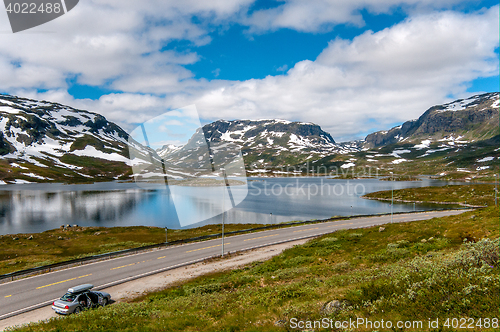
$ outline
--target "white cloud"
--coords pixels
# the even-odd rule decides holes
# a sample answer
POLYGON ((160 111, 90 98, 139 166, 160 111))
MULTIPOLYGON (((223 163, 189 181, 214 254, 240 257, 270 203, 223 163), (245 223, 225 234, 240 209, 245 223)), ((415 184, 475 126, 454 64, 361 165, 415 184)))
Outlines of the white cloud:
MULTIPOLYGON (((498 6, 479 13, 431 12, 436 8, 446 8, 462 0, 419 0, 285 1, 277 8, 255 12, 248 18, 246 14, 253 0, 181 1, 152 0, 140 2, 129 0, 89 0, 80 2, 76 8, 61 18, 25 32, 0 34, 0 89, 22 96, 55 101, 100 113, 130 130, 134 125, 172 109, 195 103, 204 119, 279 118, 319 123, 338 140, 352 138, 365 130, 368 125, 383 128, 390 124, 417 117, 429 106, 442 102, 449 94, 460 95, 464 93, 466 83, 478 77, 498 75, 498 60, 493 50, 498 46, 498 6), (174 50, 160 51, 173 40, 188 40, 194 47, 210 43, 209 31, 215 25, 220 26, 237 22, 248 25, 251 31, 261 32, 283 28, 317 32, 341 23, 363 25, 359 10, 363 8, 375 13, 390 12, 396 5, 403 5, 412 18, 377 33, 369 31, 351 40, 334 39, 315 61, 301 61, 291 68, 285 66, 277 68, 286 74, 244 81, 232 81, 197 79, 183 66, 197 62, 200 57, 195 51, 181 53, 174 50), (102 96, 99 100, 76 100, 67 93, 67 77, 77 77, 78 83, 93 85, 107 84, 111 88, 125 92, 102 96), (50 89, 44 93, 36 93, 37 88, 50 89), (193 23, 193 16, 199 18, 200 23, 193 23)), ((6 13, 0 10, 0 31, 10 31, 6 13)))
MULTIPOLYGON (((26 31, 14 34, 6 33, 0 35, 0 88, 7 90, 15 88, 65 88, 65 79, 69 76, 76 76, 80 84, 99 85, 114 81, 112 88, 136 92, 146 92, 157 93, 162 89, 162 93, 174 92, 178 91, 176 83, 193 75, 182 66, 198 61, 198 56, 195 52, 183 53, 161 50, 173 40, 186 40, 197 46, 210 42, 208 25, 224 21, 247 7, 253 0, 226 1, 222 0, 212 1, 167 1, 153 0, 140 2, 129 0, 89 0, 80 2, 76 8, 58 19, 26 31), (191 20, 195 15, 207 19, 205 23, 196 24, 191 20)), ((10 31, 6 12, 0 10, 0 31, 10 31)))
POLYGON ((333 40, 315 61, 301 61, 288 71, 286 75, 270 76, 260 80, 250 80, 242 82, 229 82, 224 86, 209 90, 196 99, 189 99, 189 103, 194 102, 205 118, 265 118, 272 117, 315 122, 320 124, 337 139, 351 138, 376 123, 380 127, 418 117, 429 107, 442 102, 450 94, 460 95, 466 91, 465 83, 478 77, 498 75, 498 60, 494 51, 498 44, 498 5, 484 12, 473 14, 461 14, 453 12, 445 12, 418 16, 376 33, 367 32, 351 40, 333 40))
POLYGON ((214 77, 218 77, 220 74, 221 69, 220 68, 217 68, 211 72, 214 74, 214 77))
POLYGON ((402 8, 408 12, 424 12, 436 9, 448 8, 453 5, 465 2, 467 0, 310 0, 306 1, 300 0, 285 0, 278 6, 273 8, 260 10, 254 12, 242 21, 249 26, 251 32, 262 32, 284 28, 288 28, 300 31, 311 32, 330 30, 336 25, 341 24, 360 26, 364 26, 364 21, 360 10, 365 9, 372 13, 378 14, 383 13, 389 13, 397 7, 402 8))
POLYGON ((287 63, 286 65, 285 63, 284 65, 277 68, 276 71, 280 72, 284 72, 287 71, 288 67, 287 63))

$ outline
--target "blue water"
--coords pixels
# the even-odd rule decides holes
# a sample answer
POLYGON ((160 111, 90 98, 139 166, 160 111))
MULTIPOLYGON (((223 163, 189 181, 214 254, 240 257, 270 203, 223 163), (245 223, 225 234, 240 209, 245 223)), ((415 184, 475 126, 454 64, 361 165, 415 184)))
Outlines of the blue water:
MULTIPOLYGON (((0 187, 0 234, 31 233, 57 228, 64 224, 77 224, 81 226, 128 226, 139 225, 165 227, 172 229, 222 222, 222 200, 220 187, 183 187, 184 192, 196 193, 174 203, 169 187, 159 187, 147 190, 139 187, 134 183, 122 183, 114 182, 76 185, 46 184, 4 185, 0 187), (180 208, 179 215, 194 215, 188 226, 180 223, 177 212, 180 208), (203 216, 216 216, 207 218, 203 216)), ((345 180, 311 177, 309 178, 248 178, 247 186, 232 187, 232 194, 247 193, 246 199, 232 209, 229 199, 225 199, 225 223, 258 223, 267 224, 301 220, 324 219, 333 216, 344 216, 366 214, 387 213, 392 210, 389 203, 359 198, 364 194, 376 191, 414 187, 447 185, 451 183, 434 180, 390 182, 373 179, 345 180)), ((394 204, 394 212, 413 211, 413 204, 394 204)), ((428 210, 436 206, 416 204, 415 210, 428 210)))

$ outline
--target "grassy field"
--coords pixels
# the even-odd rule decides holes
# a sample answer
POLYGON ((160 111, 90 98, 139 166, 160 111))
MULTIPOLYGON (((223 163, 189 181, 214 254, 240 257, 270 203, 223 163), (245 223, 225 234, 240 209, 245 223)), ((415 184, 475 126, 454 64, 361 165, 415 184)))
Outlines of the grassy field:
MULTIPOLYGON (((165 228, 136 226, 134 227, 73 227, 46 231, 41 233, 28 234, 0 235, 0 274, 4 274, 25 269, 88 256, 165 242, 165 228)), ((213 234, 220 234, 222 225, 209 225, 197 228, 180 230, 168 230, 168 242, 213 234)), ((265 226, 261 224, 225 224, 225 232, 248 229, 265 226)))
MULTIPOLYGON (((437 202, 460 203, 475 205, 488 206, 494 205, 494 193, 495 185, 491 184, 473 184, 469 185, 450 185, 439 187, 431 187, 413 188, 397 190, 394 191, 394 200, 425 202, 437 202)), ((391 190, 383 191, 371 193, 364 196, 365 198, 391 200, 391 190)))
MULTIPOLYGON (((422 321, 423 327, 410 328, 405 331, 427 330, 428 319, 440 319, 440 328, 435 331, 455 330, 442 326, 448 318, 472 318, 477 325, 478 319, 489 319, 489 328, 483 329, 476 326, 473 330, 499 330, 492 323, 499 315, 499 295, 498 228, 499 208, 488 207, 459 215, 414 222, 386 225, 382 232, 379 227, 338 231, 290 249, 266 262, 254 263, 240 269, 203 276, 145 296, 129 303, 121 303, 61 319, 56 319, 23 327, 20 331, 292 331, 291 320, 314 321, 326 318, 335 321, 363 318, 373 321, 422 321)), ((365 328, 361 326, 351 330, 361 331, 370 330, 400 330, 365 328)), ((296 330, 318 330, 310 327, 296 330)))

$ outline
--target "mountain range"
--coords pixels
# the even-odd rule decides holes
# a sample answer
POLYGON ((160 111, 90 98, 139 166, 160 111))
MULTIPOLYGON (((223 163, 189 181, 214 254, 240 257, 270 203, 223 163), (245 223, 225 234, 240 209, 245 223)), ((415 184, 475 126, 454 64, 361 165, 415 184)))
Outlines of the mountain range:
POLYGON ((462 140, 475 141, 490 138, 498 134, 499 118, 499 93, 486 93, 488 94, 476 95, 466 99, 461 99, 447 104, 434 106, 429 109, 421 116, 415 120, 408 121, 387 131, 381 131, 370 134, 365 139, 364 147, 376 147, 403 142, 409 142, 421 139, 439 140, 454 136, 456 137, 460 136, 462 140))
MULTIPOLYGON (((0 183, 16 183, 53 181, 72 182, 105 181, 120 179, 124 180, 129 179, 132 173, 129 166, 130 162, 128 150, 130 146, 129 135, 117 125, 106 120, 102 115, 82 110, 78 110, 61 104, 27 99, 8 95, 0 95, 0 183)), ((141 145, 135 145, 138 150, 145 150, 141 145)))
POLYGON ((401 173, 412 174, 416 172, 458 177, 479 171, 492 170, 498 163, 499 129, 499 93, 487 93, 429 108, 418 119, 409 121, 389 130, 372 133, 363 140, 350 142, 338 143, 317 124, 282 120, 219 120, 199 128, 190 141, 184 146, 167 145, 155 151, 136 142, 121 128, 98 114, 47 101, 38 101, 7 95, 0 95, 0 183, 53 182, 85 182, 121 180, 131 180, 133 176, 132 166, 137 163, 148 164, 161 163, 164 172, 172 176, 181 163, 193 172, 181 176, 199 175, 200 157, 195 151, 199 150, 199 136, 213 149, 209 157, 213 158, 213 150, 229 144, 240 147, 247 172, 263 174, 282 174, 284 168, 317 169, 321 166, 346 170, 359 166, 393 170, 401 173), (135 159, 131 160, 128 153, 133 150, 135 159))

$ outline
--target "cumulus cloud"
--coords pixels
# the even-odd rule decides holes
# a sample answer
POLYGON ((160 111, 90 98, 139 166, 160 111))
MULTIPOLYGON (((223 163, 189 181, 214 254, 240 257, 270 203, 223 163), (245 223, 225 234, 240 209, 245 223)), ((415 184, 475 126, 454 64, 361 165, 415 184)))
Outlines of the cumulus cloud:
POLYGON ((229 83, 224 86, 208 90, 194 101, 206 118, 266 118, 271 114, 275 117, 320 123, 337 139, 349 139, 359 135, 371 125, 376 124, 379 128, 416 117, 433 104, 442 103, 445 96, 463 94, 467 88, 466 83, 478 77, 498 75, 498 60, 494 51, 498 46, 498 5, 483 12, 472 14, 462 14, 454 12, 443 12, 418 16, 376 33, 369 31, 351 40, 336 39, 331 42, 315 61, 300 61, 284 75, 270 76, 263 79, 229 83))
MULTIPOLYGON (((368 126, 381 129, 392 123, 419 116, 427 107, 440 102, 448 95, 461 95, 466 89, 465 83, 474 79, 498 74, 498 60, 494 50, 498 45, 498 6, 476 13, 463 14, 449 11, 433 12, 437 8, 446 8, 463 1, 459 0, 341 0, 282 1, 277 7, 248 13, 254 0, 179 1, 154 0, 139 2, 132 0, 88 0, 79 2, 78 8, 47 24, 16 34, 3 33, 0 38, 0 89, 16 95, 59 102, 100 113, 130 130, 135 125, 169 110, 195 104, 205 120, 277 118, 318 123, 331 132, 336 140, 358 138, 368 126), (244 81, 196 79, 184 66, 199 61, 200 57, 195 51, 180 52, 168 46, 173 40, 182 40, 191 43, 194 48, 211 42, 209 33, 213 27, 237 23, 248 26, 251 31, 261 33, 282 28, 313 32, 329 29, 337 24, 364 25, 360 10, 365 9, 373 13, 389 13, 396 6, 402 6, 411 18, 394 26, 378 32, 368 31, 352 40, 334 39, 314 61, 304 60, 292 67, 282 66, 283 74, 244 81), (75 79, 78 83, 105 87, 124 92, 105 95, 97 100, 75 99, 67 92, 69 78, 75 79)), ((6 12, 0 11, 0 31, 10 31, 6 12)))
POLYGON ((360 11, 364 9, 375 14, 388 13, 396 7, 402 8, 407 12, 423 12, 436 9, 448 8, 453 5, 465 2, 465 0, 310 0, 306 1, 300 0, 285 0, 279 5, 273 8, 259 10, 246 17, 244 21, 250 28, 250 32, 259 32, 284 28, 288 28, 300 31, 309 32, 315 32, 327 30, 331 30, 335 25, 344 24, 359 26, 364 25, 364 21, 360 11))
MULTIPOLYGON (((159 89, 163 89, 163 93, 168 93, 171 86, 176 92, 176 85, 171 81, 180 81, 193 75, 182 66, 198 61, 198 55, 194 52, 183 53, 163 50, 174 40, 186 40, 195 46, 204 45, 210 41, 208 24, 222 22, 248 6, 254 0, 220 1, 165 1, 155 0, 139 2, 128 0, 90 0, 80 2, 77 8, 58 19, 38 27, 16 34, 2 34, 0 45, 0 68, 5 75, 0 75, 0 87, 7 91, 13 88, 52 88, 65 86, 65 79, 69 76, 75 76, 79 84, 100 85, 110 82, 116 84, 112 88, 128 91, 157 93, 159 89), (192 21, 193 16, 207 17, 207 24, 197 24, 192 21), (131 82, 137 82, 136 86, 131 86, 131 82)), ((0 11, 0 30, 6 31, 10 30, 6 11, 0 11)))

